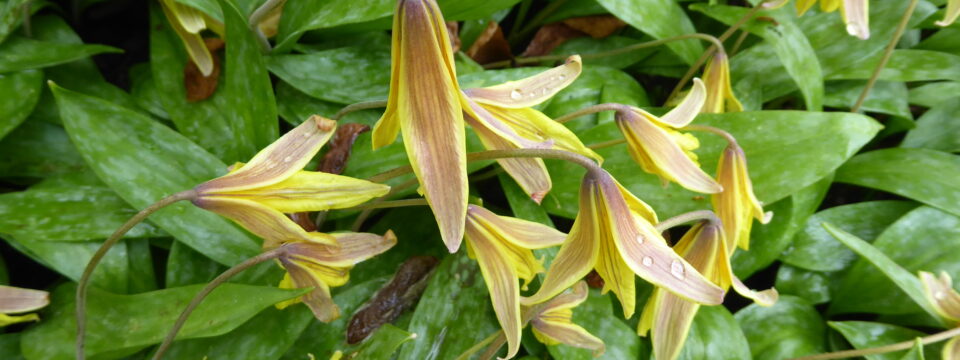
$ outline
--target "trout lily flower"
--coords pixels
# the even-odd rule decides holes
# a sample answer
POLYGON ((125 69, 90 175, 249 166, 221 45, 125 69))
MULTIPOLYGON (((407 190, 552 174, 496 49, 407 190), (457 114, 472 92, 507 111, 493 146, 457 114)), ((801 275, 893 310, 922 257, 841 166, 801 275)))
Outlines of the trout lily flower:
POLYGON ((313 287, 310 292, 298 298, 279 303, 276 306, 279 310, 302 301, 309 307, 317 319, 323 322, 329 322, 338 318, 340 313, 330 294, 330 288, 345 285, 349 279, 349 271, 355 264, 373 257, 386 251, 396 244, 396 236, 389 230, 382 236, 366 233, 334 233, 329 235, 335 238, 339 246, 334 246, 313 242, 293 242, 282 245, 287 249, 278 259, 281 265, 287 272, 278 287, 286 289, 313 287))
MULTIPOLYGON (((935 277, 932 273, 921 271, 919 277, 924 288, 924 293, 928 301, 932 304, 935 311, 956 326, 960 326, 960 294, 953 287, 953 283, 951 277, 945 272, 941 272, 939 277, 935 277)), ((960 358, 960 337, 954 337, 946 343, 942 351, 942 359, 955 359, 960 358)))
POLYGON ((18 323, 40 320, 38 315, 34 313, 23 315, 10 315, 14 314, 34 311, 43 308, 49 304, 49 294, 45 291, 29 289, 0 285, 0 327, 18 323))
POLYGON ((946 11, 944 19, 936 22, 934 23, 939 26, 944 27, 951 25, 960 15, 960 0, 948 0, 945 12, 946 11))
MULTIPOLYGON (((693 226, 676 245, 673 249, 681 255, 695 268, 714 283, 725 289, 731 286, 740 294, 753 300, 761 306, 774 305, 779 295, 773 288, 760 292, 750 290, 738 279, 733 275, 730 263, 730 254, 726 250, 723 227, 712 222, 701 222, 693 226)), ((652 340, 655 357, 662 360, 672 360, 678 358, 694 318, 701 306, 658 288, 653 290, 643 310, 638 327, 638 334, 644 336, 652 330, 652 340)))
POLYGON ((579 212, 569 234, 552 263, 538 292, 531 297, 522 299, 522 303, 529 305, 546 301, 571 286, 594 269, 604 281, 603 293, 612 290, 621 302, 626 318, 631 318, 635 309, 635 291, 634 274, 653 284, 687 299, 700 303, 714 305, 722 302, 724 291, 708 280, 668 246, 666 242, 652 224, 657 222, 656 215, 650 207, 631 194, 608 173, 595 167, 587 172, 580 189, 579 212))
POLYGON ((706 65, 703 74, 706 91, 706 97, 705 104, 702 110, 703 113, 711 113, 738 112, 743 111, 743 106, 737 99, 732 89, 730 75, 729 64, 729 60, 726 53, 722 51, 717 51, 706 65))
MULTIPOLYGON (((489 87, 468 89, 464 91, 469 103, 471 112, 467 112, 466 121, 475 131, 485 148, 492 150, 527 148, 550 148, 564 150, 580 154, 602 162, 602 157, 587 147, 565 126, 554 121, 541 112, 531 107, 548 99, 573 82, 581 72, 582 64, 580 57, 575 55, 568 58, 564 64, 530 77, 489 87)), ((552 187, 551 179, 542 159, 534 158, 508 158, 497 160, 504 170, 515 179, 520 186, 535 202, 539 203, 552 187)))
POLYGON ((544 268, 539 260, 534 257, 530 249, 538 249, 558 245, 564 241, 566 235, 550 227, 538 223, 507 217, 499 216, 479 206, 469 205, 467 214, 465 232, 465 238, 469 255, 477 260, 488 288, 492 303, 508 343, 508 358, 515 356, 520 346, 521 328, 519 279, 525 284, 529 283, 537 273, 543 272, 544 268))
MULTIPOLYGON (((838 8, 841 12, 848 33, 862 40, 868 39, 870 35, 869 24, 869 17, 868 0, 819 0, 821 12, 835 12, 838 8)), ((796 7, 799 15, 801 16, 809 10, 817 0, 797 0, 796 7)))
POLYGON ((336 245, 336 236, 317 232, 307 232, 284 214, 311 211, 321 211, 355 206, 372 198, 384 195, 389 191, 389 186, 343 176, 319 172, 301 170, 331 137, 336 127, 335 121, 314 115, 254 156, 249 163, 241 164, 228 174, 201 184, 195 188, 196 196, 193 201, 196 206, 227 217, 263 239, 265 249, 274 248, 287 241, 304 241, 336 245))
POLYGON ((717 172, 717 180, 725 190, 710 197, 714 210, 723 223, 724 231, 728 240, 727 251, 732 253, 737 245, 744 250, 749 250, 750 234, 754 217, 764 224, 769 222, 772 216, 770 212, 764 213, 762 206, 754 194, 747 167, 747 161, 742 149, 732 141, 724 150, 720 157, 717 172))
POLYGON ((627 107, 616 112, 615 118, 617 124, 627 141, 629 153, 645 172, 658 175, 665 186, 670 180, 692 191, 711 194, 720 192, 723 188, 699 167, 694 150, 699 147, 699 140, 690 133, 682 133, 676 130, 689 124, 701 110, 707 97, 704 83, 698 79, 694 79, 694 86, 676 108, 659 118, 639 108, 627 107))
POLYGON ((404 146, 415 175, 421 184, 420 188, 435 216, 444 242, 451 253, 456 252, 462 240, 467 207, 468 188, 466 166, 466 146, 463 111, 469 111, 468 101, 461 91, 457 81, 452 51, 446 27, 439 8, 434 0, 399 0, 394 17, 392 36, 391 84, 385 112, 372 131, 372 144, 375 149, 388 145, 396 139, 398 133, 402 133, 404 146))
POLYGON ((183 43, 191 60, 205 77, 210 76, 214 68, 214 60, 203 39, 199 33, 208 28, 223 37, 224 33, 223 24, 211 18, 200 11, 190 6, 174 0, 160 0, 164 14, 171 26, 183 43))
POLYGON ((605 353, 605 346, 602 340, 591 334, 586 330, 572 322, 572 310, 587 299, 588 293, 587 283, 580 281, 573 287, 572 292, 561 294, 548 301, 540 308, 534 310, 530 322, 534 336, 542 343, 548 345, 565 344, 571 346, 592 350, 595 358, 605 353))

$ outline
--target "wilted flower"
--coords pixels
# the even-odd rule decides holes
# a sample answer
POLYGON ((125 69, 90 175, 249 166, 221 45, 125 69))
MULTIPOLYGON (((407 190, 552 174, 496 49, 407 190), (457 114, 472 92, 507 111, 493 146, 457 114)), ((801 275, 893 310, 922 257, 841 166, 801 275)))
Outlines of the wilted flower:
MULTIPOLYGON (((581 72, 582 64, 579 56, 573 55, 564 64, 530 77, 489 87, 468 89, 463 92, 468 96, 471 112, 467 113, 466 119, 487 149, 495 150, 525 148, 551 148, 574 152, 602 162, 602 157, 584 145, 569 129, 532 107, 548 99, 574 81, 581 72)), ((520 186, 535 202, 539 203, 552 187, 551 179, 541 158, 506 158, 497 160, 504 170, 514 178, 520 186)))
MULTIPOLYGON (((868 0, 820 0, 820 9, 824 12, 833 12, 839 9, 846 25, 846 29, 849 34, 863 40, 868 39, 870 35, 869 24, 869 19, 868 0)), ((818 0, 797 0, 796 7, 799 15, 802 15, 812 7, 818 0)))
POLYGON ((955 22, 958 17, 960 17, 960 0, 947 0, 947 5, 946 7, 944 19, 939 21, 935 22, 936 25, 944 27, 948 26, 954 22, 955 22))
POLYGON ((530 321, 534 336, 541 342, 547 345, 565 344, 571 346, 592 350, 595 358, 605 353, 605 346, 602 340, 593 335, 578 325, 572 322, 572 309, 586 300, 588 295, 588 289, 585 282, 579 281, 573 288, 573 292, 561 294, 548 301, 533 314, 530 321))
POLYGON ((456 252, 462 240, 467 206, 468 188, 466 166, 466 144, 462 111, 469 108, 467 99, 461 92, 457 81, 452 52, 446 27, 440 11, 434 0, 399 0, 395 13, 392 36, 391 82, 386 111, 373 129, 372 142, 374 150, 394 142, 398 132, 402 132, 408 157, 414 172, 421 185, 421 189, 435 216, 443 239, 450 252, 456 252))
POLYGON ((315 115, 280 138, 254 156, 249 163, 240 165, 228 174, 201 184, 195 188, 197 195, 193 202, 197 206, 229 218, 264 240, 264 248, 272 248, 288 241, 311 241, 335 245, 335 236, 316 232, 307 232, 284 214, 311 211, 318 211, 355 206, 372 198, 384 195, 389 191, 389 186, 343 176, 301 170, 328 140, 334 132, 336 125, 335 121, 315 115))
POLYGON ((645 172, 658 175, 664 184, 673 181, 690 190, 702 193, 716 193, 722 190, 721 186, 701 170, 697 162, 697 157, 693 150, 699 147, 699 140, 690 133, 682 133, 676 130, 689 124, 700 111, 706 98, 706 90, 702 81, 695 79, 691 90, 676 108, 659 118, 639 108, 631 107, 616 112, 616 122, 627 141, 629 153, 645 172))
MULTIPOLYGON (((673 249, 685 258, 691 265, 714 283, 725 289, 731 286, 740 294, 753 300, 763 306, 769 306, 776 302, 779 293, 773 288, 760 292, 750 290, 733 274, 730 262, 730 253, 726 252, 723 228, 718 224, 704 222, 693 225, 673 249)), ((679 356, 693 320, 700 305, 682 298, 658 288, 652 292, 643 310, 637 332, 642 336, 652 329, 652 340, 655 357, 662 360, 672 360, 679 356)))
POLYGON ((720 157, 717 170, 717 180, 724 187, 722 192, 712 195, 711 200, 715 212, 722 221, 725 233, 728 240, 727 251, 731 253, 738 244, 744 250, 749 249, 750 234, 754 217, 765 224, 770 221, 773 213, 764 213, 762 206, 754 194, 747 167, 746 158, 741 148, 735 143, 731 142, 724 150, 720 157))
MULTIPOLYGON (((928 272, 920 271, 919 276, 924 288, 924 294, 937 313, 955 325, 960 325, 960 294, 953 287, 953 283, 950 275, 945 272, 941 272, 939 278, 928 272)), ((955 359, 960 358, 960 337, 954 337, 945 344, 942 353, 942 359, 955 359)))
POLYGON ((18 323, 39 320, 38 315, 33 313, 24 315, 10 315, 13 314, 34 311, 49 305, 49 294, 45 291, 29 289, 0 285, 0 327, 18 323))
POLYGON ((169 23, 183 43, 191 60, 204 76, 210 76, 214 68, 214 60, 203 39, 200 34, 204 30, 209 28, 222 36, 224 32, 222 23, 210 18, 200 11, 190 6, 175 0, 161 0, 162 9, 169 23))
POLYGON ((313 242, 293 242, 282 245, 287 249, 279 259, 280 264, 288 271, 280 284, 280 288, 314 288, 310 292, 296 299, 286 301, 275 305, 280 309, 302 301, 309 307, 317 319, 324 322, 329 322, 339 317, 339 309, 331 297, 330 288, 344 285, 348 282, 350 269, 356 264, 386 251, 396 244, 396 238, 391 230, 382 236, 366 233, 329 233, 340 246, 334 246, 313 242))
POLYGON ((528 284, 536 274, 544 271, 541 262, 535 258, 530 250, 558 245, 564 241, 566 235, 550 227, 538 223, 507 217, 499 216, 479 206, 469 205, 465 230, 465 238, 469 255, 476 259, 488 288, 495 312, 508 342, 508 358, 515 356, 519 349, 522 325, 520 315, 520 289, 518 279, 528 284))
POLYGON ((702 112, 708 113, 738 112, 743 110, 742 104, 738 101, 732 89, 730 75, 729 64, 729 60, 725 52, 721 51, 717 51, 706 65, 703 74, 706 91, 706 100, 702 112))
POLYGON ((724 291, 709 281, 668 246, 666 242, 652 224, 656 222, 656 215, 649 206, 632 195, 603 169, 591 169, 584 178, 580 190, 580 210, 569 234, 547 273, 540 290, 533 296, 521 300, 525 304, 540 303, 558 294, 595 269, 604 281, 604 292, 612 290, 620 300, 626 318, 631 317, 635 309, 635 292, 634 273, 645 280, 687 299, 706 304, 718 304, 722 302, 724 291))

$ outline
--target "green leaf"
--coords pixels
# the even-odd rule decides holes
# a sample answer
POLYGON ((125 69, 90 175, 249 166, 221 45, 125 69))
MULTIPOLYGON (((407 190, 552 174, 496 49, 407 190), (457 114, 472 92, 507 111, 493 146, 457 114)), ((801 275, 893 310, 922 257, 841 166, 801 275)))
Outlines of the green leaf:
MULTIPOLYGON (((677 2, 670 0, 596 0, 599 4, 631 26, 658 39, 672 37, 696 32, 692 22, 677 2)), ((671 42, 666 45, 686 63, 693 64, 702 52, 703 48, 697 39, 671 42)))
MULTIPOLYGON (((87 305, 87 355, 93 357, 101 354, 107 358, 116 358, 115 354, 125 351, 133 352, 161 341, 186 305, 204 285, 185 286, 132 295, 117 295, 90 288, 90 300, 87 305)), ((214 290, 198 307, 178 334, 178 339, 184 339, 222 335, 236 328, 268 306, 304 294, 306 290, 286 290, 273 287, 263 287, 226 283, 214 290)), ((53 300, 42 323, 25 331, 21 346, 27 358, 59 359, 72 359, 74 355, 74 342, 76 334, 74 296, 75 284, 67 284, 57 288, 51 296, 53 300)))
POLYGON ((357 350, 346 353, 347 358, 357 358, 377 360, 389 360, 393 358, 393 354, 397 351, 402 344, 416 338, 416 335, 396 327, 388 323, 379 328, 365 340, 357 350))
POLYGON ((960 217, 929 207, 924 206, 907 213, 884 231, 871 246, 853 235, 835 229, 831 233, 866 259, 858 261, 850 270, 842 281, 835 300, 831 305, 831 310, 838 313, 855 312, 871 312, 885 314, 906 314, 926 310, 935 320, 939 318, 929 305, 916 274, 920 270, 936 273, 943 271, 953 274, 960 271, 960 243, 955 241, 960 234, 960 217), (920 305, 916 307, 910 300, 920 305))
MULTIPOLYGON (((135 208, 144 208, 166 196, 189 189, 204 181, 222 174, 227 167, 214 157, 179 134, 145 116, 97 98, 91 97, 53 86, 54 91, 68 133, 87 163, 102 180, 135 208), (105 138, 105 132, 114 135, 105 138)), ((159 211, 150 217, 151 221, 171 235, 207 256, 225 265, 236 264, 259 252, 258 241, 223 218, 185 203, 177 203, 159 211)))
MULTIPOLYGON (((558 117, 586 107, 602 103, 615 102, 630 106, 645 107, 650 105, 646 92, 632 76, 620 70, 603 67, 586 67, 576 81, 554 96, 552 100, 543 108, 543 112, 550 117, 558 117)), ((596 125, 613 122, 614 118, 612 113, 607 112, 606 114, 588 115, 572 121, 567 125, 576 131, 589 129, 596 125)))
POLYGON ((820 304, 825 303, 831 300, 831 291, 830 286, 836 274, 816 271, 811 271, 796 267, 786 264, 782 264, 778 269, 776 278, 775 287, 781 294, 793 295, 804 299, 808 301, 812 304, 820 304))
POLYGON ((899 359, 904 360, 925 360, 926 357, 925 354, 923 342, 919 339, 915 339, 915 344, 905 355, 899 359))
POLYGON ((737 322, 727 309, 721 306, 702 306, 697 313, 683 348, 678 359, 691 360, 712 358, 722 353, 725 358, 736 359, 747 359, 751 358, 750 347, 744 334, 737 322))
POLYGON ((342 104, 387 99, 390 77, 390 51, 388 47, 354 46, 316 52, 308 54, 288 55, 278 55, 267 58, 267 65, 271 72, 295 88, 318 99, 342 104))
POLYGON ((951 100, 942 102, 932 107, 917 120, 917 127, 908 132, 901 146, 908 148, 924 148, 949 152, 960 152, 960 137, 956 136, 960 133, 960 123, 954 120, 960 115, 960 97, 955 97, 951 100))
MULTIPOLYGON (((46 267, 74 281, 78 281, 87 264, 102 243, 98 242, 66 242, 37 240, 26 237, 19 237, 4 233, 3 238, 14 248, 46 267)), ((120 243, 114 247, 103 258, 91 278, 91 284, 95 287, 118 293, 124 293, 128 292, 130 272, 129 258, 126 243, 120 243)))
POLYGON ((960 215, 960 182, 955 180, 960 178, 960 157, 935 150, 919 149, 891 148, 861 154, 851 159, 837 170, 836 181, 877 189, 896 194, 960 215))
MULTIPOLYGON (((312 115, 318 114, 329 118, 333 116, 344 107, 344 105, 318 99, 310 96, 298 90, 285 82, 279 81, 276 88, 278 112, 284 120, 292 125, 298 125, 312 115)), ((365 124, 372 127, 379 119, 383 111, 380 109, 370 109, 352 112, 340 119, 340 123, 358 123, 365 124)))
MULTIPOLYGON (((82 241, 103 239, 108 237, 125 222, 137 212, 92 174, 86 173, 78 173, 49 179, 25 191, 9 193, 0 195, 0 233, 7 233, 29 238, 39 241, 82 241)), ((130 230, 124 237, 130 238, 151 237, 162 237, 166 234, 150 223, 141 223, 130 230)))
POLYGON ((227 269, 180 242, 172 242, 166 264, 165 283, 165 287, 174 287, 206 283, 212 280, 222 272, 227 269))
POLYGON ((753 304, 737 312, 734 316, 747 339, 753 358, 759 360, 774 359, 784 359, 824 352, 825 335, 826 329, 822 319, 816 310, 805 300, 791 296, 781 296, 776 304, 770 307, 763 307, 753 304))
MULTIPOLYGON (((882 113, 909 119, 913 119, 908 102, 908 91, 906 86, 903 82, 877 81, 860 108, 864 111, 882 113)), ((831 107, 843 109, 850 109, 855 104, 866 85, 866 81, 852 80, 829 81, 826 85, 826 96, 824 100, 824 104, 831 107)))
POLYGON ((886 227, 917 206, 914 202, 889 200, 866 202, 839 206, 818 212, 808 219, 803 229, 795 238, 792 246, 782 253, 781 260, 788 264, 812 271, 838 271, 848 268, 857 256, 841 243, 837 241, 820 225, 826 222, 867 241, 873 241, 886 227))
MULTIPOLYGON (((573 309, 573 323, 579 325, 593 335, 603 340, 607 350, 598 359, 638 359, 642 348, 640 339, 636 334, 635 330, 630 328, 626 323, 617 319, 612 303, 611 296, 603 295, 597 290, 591 290, 586 301, 573 309)), ((571 359, 584 360, 595 359, 592 355, 592 351, 562 344, 548 346, 548 350, 551 356, 556 359, 571 359)))
MULTIPOLYGON (((915 275, 899 265, 880 250, 852 234, 839 229, 828 223, 823 223, 823 227, 835 238, 864 258, 879 270, 912 300, 934 318, 940 317, 924 296, 923 286, 915 275)), ((850 304, 855 300, 862 300, 865 293, 850 292, 857 290, 874 290, 875 288, 867 286, 868 282, 862 276, 867 268, 867 264, 860 262, 848 273, 836 296, 836 300, 830 304, 830 310, 834 312, 843 312, 853 308, 864 309, 866 304, 850 304)), ((915 306, 909 306, 909 301, 896 304, 898 309, 915 310, 915 306)), ((882 294, 886 299, 880 299, 881 301, 886 300, 896 292, 882 294)), ((928 248, 927 252, 939 252, 943 249, 928 248)), ((871 268, 868 272, 876 272, 871 268)))
POLYGON ((20 345, 22 334, 21 332, 14 332, 0 335, 0 358, 8 360, 25 360, 20 349, 20 345))
MULTIPOLYGON (((927 335, 918 331, 889 324, 861 321, 835 321, 827 322, 829 326, 839 332, 857 349, 863 349, 882 346, 911 340, 927 335)), ((906 350, 864 356, 869 360, 897 360, 908 354, 906 350)), ((940 346, 932 345, 922 349, 920 357, 928 356, 933 359, 939 358, 940 346)))
MULTIPOLYGON (((618 36, 611 36, 600 39, 596 39, 588 37, 571 39, 557 46, 552 52, 553 55, 593 54, 620 49, 641 42, 641 40, 633 38, 618 36)), ((597 66, 602 66, 622 69, 640 61, 658 51, 658 48, 648 48, 644 49, 639 49, 619 54, 615 56, 595 57, 587 57, 583 61, 586 68, 597 66)))
MULTIPOLYGON (((733 134, 746 153, 755 193, 762 202, 771 203, 797 192, 830 174, 876 134, 880 127, 876 122, 865 116, 846 113, 817 113, 793 111, 762 111, 700 115, 694 123, 719 127, 733 134)), ((632 192, 650 204, 664 218, 686 212, 710 207, 708 198, 672 184, 664 190, 657 176, 644 173, 628 155, 625 144, 597 150, 605 158, 604 167, 632 192)), ((573 218, 577 210, 577 196, 583 170, 573 164, 548 161, 548 167, 553 177, 554 188, 542 202, 549 211, 557 215, 573 218)), ((716 161, 726 142, 712 135, 697 134, 701 141, 701 148, 697 151, 700 163, 707 173, 714 173, 716 161)), ((598 126, 579 135, 585 144, 593 144, 623 137, 614 123, 598 126)))
POLYGON ((28 70, 5 74, 0 75, 0 139, 7 135, 10 131, 16 128, 31 112, 39 99, 41 91, 43 76, 43 72, 36 70, 28 70))
POLYGON ((5 177, 24 177, 41 178, 64 174, 68 174, 84 170, 86 165, 69 139, 65 131, 60 126, 36 120, 30 119, 11 132, 8 136, 0 141, 0 173, 5 177))
POLYGON ((42 68, 66 63, 80 59, 86 58, 92 55, 104 53, 119 53, 123 51, 113 47, 102 45, 92 45, 45 41, 41 41, 15 36, 8 39, 0 45, 0 53, 4 54, 0 59, 0 73, 42 68))
POLYGON ((298 306, 282 310, 269 307, 230 332, 218 336, 181 340, 174 343, 164 357, 171 359, 214 359, 218 358, 229 359, 255 359, 264 360, 279 359, 301 334, 309 323, 313 322, 314 318, 309 309, 304 306, 298 306))
POLYGON ((407 330, 412 333, 417 334, 417 338, 407 343, 401 348, 400 359, 422 359, 426 360, 454 358, 464 351, 500 329, 492 309, 486 287, 475 262, 462 252, 446 257, 438 266, 417 306, 407 330))
POLYGON ((960 91, 960 82, 950 81, 929 83, 909 89, 909 103, 927 107, 933 107, 947 100, 954 99, 960 91))
POLYGON ((128 280, 129 293, 139 293, 156 290, 158 287, 157 279, 154 268, 149 239, 132 239, 126 241, 127 245, 130 273, 128 280))
POLYGON ((161 96, 155 84, 149 63, 142 63, 132 66, 130 70, 131 88, 131 94, 139 107, 146 110, 152 115, 162 119, 169 119, 170 117, 160 100, 161 96))
MULTIPOLYGON (((924 50, 899 49, 894 51, 888 62, 880 74, 879 79, 890 81, 914 81, 937 80, 960 80, 960 56, 941 52, 924 50)), ((873 70, 880 61, 880 55, 866 58, 855 66, 829 75, 829 79, 867 79, 871 77, 873 70)))

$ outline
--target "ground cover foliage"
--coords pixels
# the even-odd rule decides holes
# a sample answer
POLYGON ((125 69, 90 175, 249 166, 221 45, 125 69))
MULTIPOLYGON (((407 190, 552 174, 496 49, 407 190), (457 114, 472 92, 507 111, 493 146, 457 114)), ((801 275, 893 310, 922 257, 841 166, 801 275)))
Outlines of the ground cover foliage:
POLYGON ((903 343, 882 353, 851 353, 871 359, 960 358, 960 340, 920 341, 956 329, 960 318, 960 56, 959 2, 939 0, 883 1, 822 1, 530 0, 263 0, 59 1, 0 0, 0 285, 0 359, 75 359, 78 283, 103 242, 137 212, 172 194, 196 188, 187 200, 161 209, 128 230, 89 276, 84 347, 87 359, 151 359, 189 301, 222 272, 260 254, 274 254, 220 285, 195 309, 163 357, 173 359, 446 359, 503 356, 527 359, 784 359, 903 343), (443 98, 450 93, 449 121, 417 125, 416 101, 443 98), (511 162, 468 154, 516 148, 537 151, 545 159, 511 162), (588 231, 597 238, 599 255, 563 256, 588 231), (707 292, 685 287, 704 278, 726 291, 722 304, 709 306, 707 292), (312 183, 316 198, 288 204, 284 187, 312 183), (618 221, 643 234, 634 259, 618 221), (736 194, 736 215, 721 204, 719 186, 736 194), (725 168, 741 159, 747 172, 724 181, 725 168), (663 261, 675 279, 642 270, 663 261), (288 164, 300 164, 279 176, 255 172, 288 164), (693 212, 696 216, 662 230, 662 221, 693 212), (437 63, 449 77, 443 81, 425 81, 437 63), (537 233, 508 239, 512 225, 537 233), (487 112, 516 122, 484 123, 487 112), (630 193, 650 206, 652 216, 631 200, 630 193), (573 275, 555 275, 567 268, 587 269, 573 275), (663 138, 643 138, 644 131, 666 133, 663 138), (416 32, 420 23, 429 23, 433 32, 416 32), (545 295, 558 277, 567 282, 545 295), (593 258, 583 267, 566 260, 593 258), (752 194, 763 207, 752 214, 752 194), (564 116, 594 106, 579 117, 564 116))

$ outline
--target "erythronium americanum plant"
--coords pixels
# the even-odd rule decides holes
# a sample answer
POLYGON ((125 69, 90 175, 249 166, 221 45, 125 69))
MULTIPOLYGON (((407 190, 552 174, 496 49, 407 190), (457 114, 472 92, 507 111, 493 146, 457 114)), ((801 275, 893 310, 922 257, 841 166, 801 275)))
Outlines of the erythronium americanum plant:
POLYGON ((713 359, 960 358, 960 186, 960 110, 958 0, 587 1, 373 0, 159 0, 145 3, 0 1, 0 240, 0 359, 511 359, 713 359), (150 26, 124 26, 146 16, 150 26), (85 41, 124 45, 122 50, 85 41))

